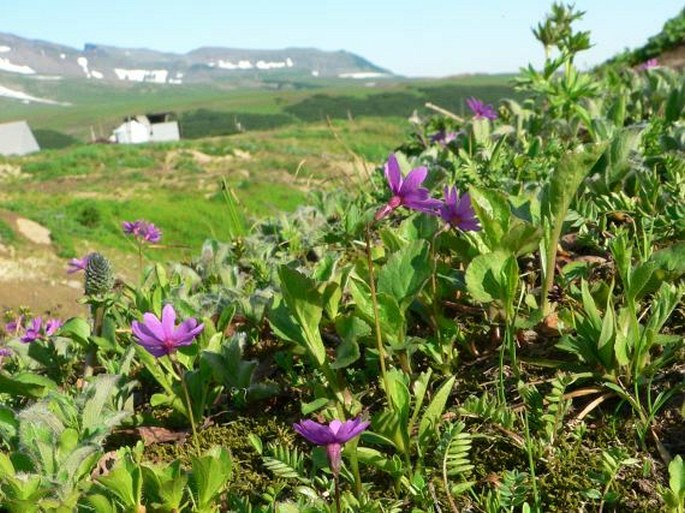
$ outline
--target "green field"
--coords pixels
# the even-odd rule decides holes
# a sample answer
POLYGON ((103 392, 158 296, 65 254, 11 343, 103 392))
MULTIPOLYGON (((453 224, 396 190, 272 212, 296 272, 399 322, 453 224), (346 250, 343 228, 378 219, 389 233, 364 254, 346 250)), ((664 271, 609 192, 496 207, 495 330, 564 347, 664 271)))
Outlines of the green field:
POLYGON ((237 133, 236 121, 246 130, 260 130, 304 122, 323 121, 327 118, 344 118, 364 116, 386 117, 409 116, 415 110, 427 112, 423 104, 431 102, 458 113, 463 112, 465 97, 476 96, 493 103, 503 97, 516 96, 510 85, 511 75, 475 75, 450 79, 432 80, 389 79, 376 82, 372 88, 362 82, 337 80, 262 83, 252 88, 237 88, 229 82, 217 85, 193 85, 165 86, 150 84, 95 84, 83 80, 41 81, 20 77, 3 77, 3 84, 11 88, 23 90, 37 97, 50 98, 71 105, 24 104, 15 100, 0 99, 0 122, 25 118, 37 133, 42 147, 60 147, 70 141, 59 134, 87 141, 95 138, 106 138, 124 117, 141 113, 160 112, 174 112, 179 118, 184 137, 195 138, 237 133))

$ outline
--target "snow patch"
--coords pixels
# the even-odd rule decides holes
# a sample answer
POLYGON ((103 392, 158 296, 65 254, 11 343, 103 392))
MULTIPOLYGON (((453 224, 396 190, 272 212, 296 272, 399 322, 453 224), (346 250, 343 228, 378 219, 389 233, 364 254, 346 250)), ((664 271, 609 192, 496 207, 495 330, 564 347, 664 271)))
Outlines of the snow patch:
POLYGON ((93 78, 98 79, 100 80, 104 78, 104 74, 98 71, 94 70, 90 72, 93 78))
POLYGON ((338 75, 339 78, 364 79, 385 77, 390 76, 384 73, 374 72, 352 72, 350 73, 343 73, 338 75))
POLYGON ((11 51, 11 47, 3 45, 1 45, 0 48, 0 53, 4 53, 9 52, 11 51))
POLYGON ((26 65, 18 65, 13 63, 8 59, 4 58, 0 58, 0 70, 7 71, 15 73, 24 74, 34 74, 37 72, 30 67, 26 65))
POLYGON ((77 58, 77 63, 82 69, 87 77, 87 78, 91 78, 91 74, 88 68, 88 58, 82 56, 77 58))
POLYGON ((114 71, 117 76, 120 80, 125 80, 139 82, 166 83, 169 75, 169 71, 165 69, 154 70, 138 69, 129 69, 115 68, 114 71))
POLYGON ((260 60, 253 64, 250 60, 240 60, 236 63, 229 60, 220 59, 216 61, 211 61, 206 64, 210 67, 231 70, 246 70, 256 68, 260 70, 282 69, 288 67, 293 67, 294 63, 291 58, 287 57, 285 61, 270 61, 260 60))
POLYGON ((64 60, 66 59, 66 55, 65 53, 61 53, 60 55, 60 59, 64 60))
POLYGON ((313 70, 311 73, 312 76, 317 77, 321 74, 320 73, 318 70, 313 70))
POLYGON ((40 103, 56 105, 64 105, 62 106, 71 105, 68 103, 63 103, 52 100, 41 98, 36 97, 32 96, 20 91, 13 90, 3 86, 0 86, 0 97, 5 97, 22 101, 25 103, 35 102, 40 103))

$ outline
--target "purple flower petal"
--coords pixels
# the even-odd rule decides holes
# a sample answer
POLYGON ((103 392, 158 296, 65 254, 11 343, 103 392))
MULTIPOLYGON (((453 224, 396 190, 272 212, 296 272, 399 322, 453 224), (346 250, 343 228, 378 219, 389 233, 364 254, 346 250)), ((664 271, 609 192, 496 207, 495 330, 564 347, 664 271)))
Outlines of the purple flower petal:
POLYGON ((402 183, 398 194, 401 196, 404 196, 418 190, 425 179, 426 179, 428 171, 426 167, 421 166, 410 171, 409 173, 402 183))
POLYGON ((163 307, 161 318, 161 322, 163 334, 163 339, 169 339, 173 338, 174 332, 174 327, 176 319, 176 314, 172 305, 168 304, 163 307))
POLYGON ((390 154, 388 158, 387 162, 385 166, 385 173, 386 179, 389 185, 391 190, 394 194, 398 194, 401 186, 402 186, 402 178, 399 164, 394 154, 390 154))
POLYGON ((303 420, 293 425, 296 432, 312 443, 319 445, 325 445, 335 443, 335 438, 328 426, 320 424, 311 420, 303 420))

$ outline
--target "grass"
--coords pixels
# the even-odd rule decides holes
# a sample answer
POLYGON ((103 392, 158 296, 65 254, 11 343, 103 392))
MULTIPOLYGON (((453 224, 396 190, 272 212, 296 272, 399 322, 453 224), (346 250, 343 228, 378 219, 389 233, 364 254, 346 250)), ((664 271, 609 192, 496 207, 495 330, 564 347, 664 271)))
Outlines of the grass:
POLYGON ((335 79, 307 80, 303 84, 281 81, 245 88, 229 82, 209 85, 189 85, 175 86, 148 84, 128 84, 94 83, 83 80, 39 81, 26 77, 9 76, 3 83, 8 87, 23 90, 36 96, 58 100, 70 105, 23 104, 13 100, 0 99, 0 122, 25 118, 32 128, 41 131, 42 138, 51 147, 66 144, 72 137, 87 142, 93 137, 106 138, 125 116, 150 112, 175 112, 181 119, 183 132, 189 137, 212 136, 236 132, 236 117, 246 130, 260 130, 300 121, 322 121, 328 116, 345 119, 349 116, 408 116, 415 109, 421 109, 426 101, 437 102, 435 92, 446 91, 452 105, 462 106, 465 98, 472 95, 481 96, 490 101, 512 94, 509 75, 475 76, 433 80, 419 80, 395 79, 379 81, 369 88, 365 82, 335 79))
POLYGON ((320 187, 345 186, 362 171, 354 164, 356 156, 368 162, 380 162, 407 133, 410 124, 401 118, 385 118, 310 124, 299 123, 275 130, 240 134, 232 136, 166 144, 124 146, 120 145, 88 145, 41 152, 27 157, 6 159, 9 163, 20 166, 25 177, 5 179, 0 206, 41 223, 50 229, 59 255, 63 257, 77 256, 84 244, 99 249, 115 249, 126 252, 135 250, 134 245, 121 234, 121 221, 143 218, 153 222, 163 230, 165 250, 149 255, 155 259, 183 258, 197 252, 207 237, 228 240, 227 226, 229 219, 219 188, 220 181, 225 178, 237 197, 248 218, 254 219, 294 210, 305 201, 309 191, 320 187))

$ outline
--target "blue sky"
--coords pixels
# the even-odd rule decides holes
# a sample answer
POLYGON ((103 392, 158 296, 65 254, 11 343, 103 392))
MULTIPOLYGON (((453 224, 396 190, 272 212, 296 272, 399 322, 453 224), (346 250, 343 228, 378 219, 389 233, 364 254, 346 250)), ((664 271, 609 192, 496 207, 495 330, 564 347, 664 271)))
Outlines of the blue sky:
MULTIPOLYGON (((408 76, 442 76, 462 73, 515 71, 529 62, 540 64, 543 53, 530 31, 549 9, 552 0, 300 0, 113 0, 6 0, 0 19, 0 31, 30 38, 42 39, 78 48, 89 42, 127 47, 142 47, 183 53, 200 46, 220 46, 243 48, 315 47, 326 50, 344 49, 356 53, 391 71, 408 76)), ((588 12, 579 27, 592 31, 593 49, 579 56, 578 64, 588 66, 599 62, 625 48, 634 48, 659 31, 667 19, 676 15, 683 7, 683 0, 575 0, 576 7, 588 12)))

